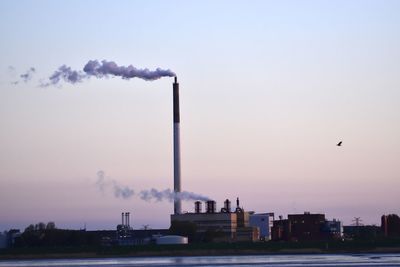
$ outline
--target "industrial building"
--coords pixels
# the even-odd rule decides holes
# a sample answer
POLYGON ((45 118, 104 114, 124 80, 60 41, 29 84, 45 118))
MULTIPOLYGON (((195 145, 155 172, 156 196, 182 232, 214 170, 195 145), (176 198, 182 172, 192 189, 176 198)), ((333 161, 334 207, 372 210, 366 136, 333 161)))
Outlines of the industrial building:
POLYGON ((347 226, 343 227, 344 238, 348 240, 369 240, 374 239, 380 236, 384 235, 381 231, 381 227, 374 225, 351 225, 347 226))
POLYGON ((258 227, 260 232, 260 240, 263 241, 267 241, 271 240, 271 230, 273 225, 274 217, 274 213, 260 213, 258 214, 250 214, 249 221, 250 226, 254 227, 258 227))
POLYGON ((324 214, 312 214, 309 212, 304 212, 304 214, 292 214, 288 215, 288 219, 283 219, 280 215, 279 220, 273 221, 272 234, 272 240, 279 241, 279 240, 290 241, 312 241, 332 239, 338 239, 342 238, 343 234, 343 227, 341 222, 337 220, 327 221, 324 214))
POLYGON ((396 214, 390 214, 388 215, 382 215, 381 220, 381 229, 385 237, 399 237, 400 235, 400 217, 396 214))
POLYGON ((323 231, 328 238, 339 240, 339 239, 343 239, 344 233, 344 227, 342 222, 336 219, 331 220, 333 221, 326 220, 323 229, 323 231))
POLYGON ((169 242, 173 244, 183 244, 187 243, 187 237, 171 236, 168 229, 156 229, 134 230, 133 229, 130 224, 130 212, 123 212, 121 215, 121 224, 117 225, 117 230, 114 238, 106 233, 101 233, 103 240, 103 244, 116 244, 124 246, 135 245, 142 245, 155 243, 160 244, 166 244, 169 242))
POLYGON ((252 227, 249 223, 250 212, 246 212, 239 205, 239 199, 237 199, 237 207, 233 212, 231 209, 231 203, 228 199, 224 201, 224 206, 218 213, 216 210, 216 202, 211 200, 205 202, 206 208, 205 212, 202 212, 202 202, 198 201, 195 202, 195 209, 193 213, 173 214, 171 216, 171 224, 178 222, 184 222, 191 223, 195 225, 197 240, 201 240, 206 235, 211 233, 215 234, 210 241, 219 242, 253 241, 259 241, 259 231, 258 227, 252 227))

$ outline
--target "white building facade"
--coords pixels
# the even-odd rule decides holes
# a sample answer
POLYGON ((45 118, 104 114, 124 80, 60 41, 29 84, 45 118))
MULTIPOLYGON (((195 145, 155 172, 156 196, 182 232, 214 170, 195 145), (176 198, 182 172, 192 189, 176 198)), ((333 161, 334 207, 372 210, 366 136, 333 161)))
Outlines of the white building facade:
POLYGON ((274 215, 274 213, 260 213, 256 214, 250 214, 249 221, 249 225, 254 227, 258 227, 259 229, 260 236, 260 240, 264 241, 268 241, 271 240, 271 229, 273 225, 274 215))

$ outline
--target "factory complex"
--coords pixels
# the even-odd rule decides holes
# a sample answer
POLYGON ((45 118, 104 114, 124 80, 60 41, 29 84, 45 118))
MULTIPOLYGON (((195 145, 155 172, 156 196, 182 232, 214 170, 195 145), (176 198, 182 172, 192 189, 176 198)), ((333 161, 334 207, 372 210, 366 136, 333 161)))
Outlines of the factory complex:
POLYGON ((226 199, 222 208, 217 210, 215 200, 204 201, 205 207, 204 212, 202 208, 203 202, 197 201, 194 204, 194 208, 193 212, 178 213, 170 215, 171 221, 171 225, 169 229, 152 229, 134 230, 130 225, 129 212, 122 213, 122 223, 117 226, 117 232, 110 233, 108 241, 116 243, 120 245, 137 245, 153 243, 160 244, 185 244, 189 242, 234 242, 301 241, 339 240, 343 239, 343 226, 341 222, 335 219, 331 221, 325 219, 325 214, 311 214, 309 211, 302 214, 289 214, 287 219, 283 219, 281 215, 276 221, 274 213, 257 213, 250 211, 246 211, 240 205, 239 198, 236 198, 236 208, 231 208, 231 201, 226 199))
MULTIPOLYGON (((343 231, 342 223, 336 220, 330 221, 325 221, 325 215, 321 214, 314 215, 306 212, 302 215, 289 215, 287 220, 280 219, 275 222, 274 213, 269 212, 259 214, 249 211, 245 211, 240 205, 238 197, 236 201, 236 207, 232 210, 230 200, 225 199, 223 208, 217 211, 216 206, 216 202, 212 200, 205 201, 205 212, 202 211, 202 202, 198 201, 195 202, 194 212, 182 213, 181 204, 181 199, 176 197, 174 201, 174 214, 171 215, 171 228, 178 233, 189 235, 190 241, 202 241, 229 242, 248 241, 253 242, 261 240, 266 241, 273 239, 280 240, 304 239, 309 240, 324 238, 341 238, 343 231), (179 228, 188 229, 186 231, 179 228)), ((180 145, 180 119, 179 96, 179 84, 174 76, 173 91, 173 148, 174 170, 174 192, 178 197, 181 192, 181 168, 180 145)))
POLYGON ((90 231, 83 230, 66 230, 56 229, 54 223, 31 225, 22 233, 18 230, 12 229, 6 233, 0 233, 0 248, 18 246, 54 245, 53 241, 58 245, 98 245, 109 246, 113 245, 126 246, 133 246, 151 244, 181 244, 211 242, 223 242, 227 243, 244 242, 265 242, 269 241, 290 242, 324 241, 341 240, 357 238, 361 236, 400 236, 400 218, 394 214, 382 216, 382 227, 372 226, 365 227, 357 222, 356 225, 344 227, 341 221, 334 219, 328 221, 324 214, 315 214, 308 212, 297 214, 289 214, 286 219, 281 216, 275 219, 275 213, 268 211, 261 213, 245 210, 240 204, 239 198, 236 199, 236 204, 233 208, 231 202, 228 198, 218 210, 216 201, 209 199, 202 202, 197 198, 192 199, 194 203, 193 212, 182 212, 182 202, 180 138, 179 84, 174 76, 173 91, 173 138, 174 182, 174 213, 170 215, 170 227, 166 229, 151 229, 133 230, 130 219, 130 212, 122 212, 121 217, 121 224, 117 225, 115 230, 90 231), (46 237, 47 233, 50 237, 48 241, 46 237))

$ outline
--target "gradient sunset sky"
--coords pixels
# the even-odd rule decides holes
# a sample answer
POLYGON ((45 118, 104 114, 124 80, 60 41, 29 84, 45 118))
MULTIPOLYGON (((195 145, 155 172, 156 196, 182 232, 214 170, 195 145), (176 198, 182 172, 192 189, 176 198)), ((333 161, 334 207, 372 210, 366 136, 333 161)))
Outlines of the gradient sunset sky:
MULTIPOLYGON (((133 226, 168 227, 174 204, 167 202, 146 202, 135 196, 127 200, 115 197, 111 191, 100 192, 95 186, 98 170, 104 171, 107 178, 138 191, 151 188, 164 189, 173 187, 172 129, 172 77, 150 82, 138 79, 124 80, 118 78, 94 79, 74 85, 63 83, 61 87, 39 87, 40 79, 46 80, 63 63, 80 71, 88 60, 111 60, 121 65, 133 65, 139 68, 168 68, 177 73, 181 92, 181 148, 183 189, 205 195, 216 200, 219 209, 227 197, 233 201, 239 196, 245 210, 260 212, 275 212, 276 216, 307 211, 326 214, 328 219, 336 218, 349 225, 354 217, 361 217, 365 224, 380 224, 380 215, 400 212, 400 1, 136 1, 26 1, 2 0, 0 7, 0 232, 12 227, 23 229, 31 223, 54 221, 58 227, 80 229, 86 224, 88 229, 114 229, 124 211, 131 212, 133 226), (25 82, 18 78, 32 66, 36 69, 30 81, 25 82), (342 139, 343 147, 335 146, 342 139)), ((193 211, 193 202, 184 202, 182 210, 193 211)))

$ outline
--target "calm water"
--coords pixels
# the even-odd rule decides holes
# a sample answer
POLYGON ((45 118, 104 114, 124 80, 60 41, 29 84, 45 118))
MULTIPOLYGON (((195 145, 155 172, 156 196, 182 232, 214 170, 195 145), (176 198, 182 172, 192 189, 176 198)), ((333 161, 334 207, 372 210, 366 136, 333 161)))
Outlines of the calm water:
POLYGON ((152 257, 130 258, 85 259, 67 259, 45 260, 16 260, 6 261, 0 260, 0 267, 19 267, 38 266, 43 267, 58 266, 74 266, 91 267, 96 266, 105 267, 116 266, 120 267, 137 266, 256 266, 335 266, 400 266, 400 254, 347 254, 345 255, 338 254, 334 255, 290 255, 238 256, 182 257, 152 257))

